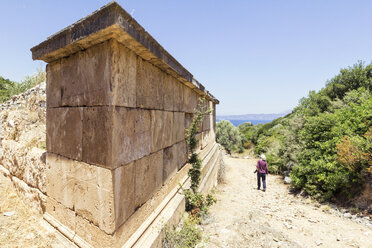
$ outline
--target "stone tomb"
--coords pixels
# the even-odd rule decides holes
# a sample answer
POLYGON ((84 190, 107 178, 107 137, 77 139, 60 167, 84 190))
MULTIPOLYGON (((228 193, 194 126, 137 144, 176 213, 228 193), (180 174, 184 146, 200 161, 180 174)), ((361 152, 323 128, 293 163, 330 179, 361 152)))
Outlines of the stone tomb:
MULTIPOLYGON (((175 214, 182 204, 175 201, 179 183, 187 183, 187 148, 185 140, 185 129, 190 123, 193 114, 201 97, 206 99, 205 106, 213 109, 212 113, 204 119, 198 135, 200 152, 206 159, 205 164, 208 169, 204 171, 205 185, 212 185, 216 176, 217 160, 219 153, 215 143, 215 107, 218 102, 201 84, 154 40, 136 21, 114 1, 99 10, 54 35, 32 49, 33 58, 47 61, 47 204, 45 219, 81 247, 129 247, 145 241, 139 241, 154 220, 159 217, 168 205, 177 206, 172 210, 175 214)), ((158 238, 153 238, 148 245, 156 247, 158 238)))

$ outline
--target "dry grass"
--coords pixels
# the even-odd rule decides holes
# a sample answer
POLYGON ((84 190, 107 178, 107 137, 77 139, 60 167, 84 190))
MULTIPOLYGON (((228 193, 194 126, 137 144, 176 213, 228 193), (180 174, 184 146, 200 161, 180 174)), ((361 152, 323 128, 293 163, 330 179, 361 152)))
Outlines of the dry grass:
POLYGON ((41 226, 42 216, 35 213, 28 209, 19 197, 16 192, 10 179, 4 176, 0 172, 0 195, 2 196, 0 199, 0 247, 64 247, 56 238, 54 234, 47 231, 41 226), (5 216, 4 212, 14 212, 14 214, 10 216, 5 216))

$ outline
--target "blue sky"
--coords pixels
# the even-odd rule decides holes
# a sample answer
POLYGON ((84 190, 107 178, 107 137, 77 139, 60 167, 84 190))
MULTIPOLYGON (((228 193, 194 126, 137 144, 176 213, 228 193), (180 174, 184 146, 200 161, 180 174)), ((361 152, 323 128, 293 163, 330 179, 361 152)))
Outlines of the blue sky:
MULTIPOLYGON (((219 114, 276 113, 288 110, 296 106, 300 98, 307 95, 310 90, 318 90, 324 86, 326 81, 338 73, 341 68, 355 64, 359 59, 369 64, 372 60, 372 1, 352 0, 314 0, 310 1, 292 0, 242 0, 238 1, 206 0, 175 1, 171 0, 144 1, 134 0, 117 1, 169 52, 221 101, 217 109, 219 114)), ((26 76, 36 71, 38 67, 46 67, 41 61, 32 61, 29 49, 43 41, 49 36, 99 8, 110 1, 76 0, 55 1, 37 0, 1 0, 0 5, 2 12, 0 16, 0 75, 20 82, 26 76)))

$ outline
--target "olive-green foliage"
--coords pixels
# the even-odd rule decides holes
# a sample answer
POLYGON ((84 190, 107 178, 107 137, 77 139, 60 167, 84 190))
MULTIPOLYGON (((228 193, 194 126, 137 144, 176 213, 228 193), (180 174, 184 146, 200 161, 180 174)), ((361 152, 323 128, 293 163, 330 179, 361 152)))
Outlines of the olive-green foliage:
POLYGON ((202 230, 197 227, 198 220, 191 216, 190 216, 184 220, 179 228, 171 227, 167 226, 165 230, 165 237, 163 241, 163 248, 194 248, 197 244, 201 242, 202 238, 202 230))
POLYGON ((17 83, 12 81, 8 79, 6 79, 0 76, 0 102, 5 102, 5 101, 9 100, 12 95, 12 90, 15 86, 17 83))
POLYGON ((217 142, 223 146, 229 153, 234 150, 237 149, 242 146, 242 136, 238 128, 233 125, 230 121, 226 120, 222 120, 216 123, 216 138, 217 142))
POLYGON ((250 139, 256 144, 255 153, 266 153, 270 171, 274 173, 280 173, 286 170, 286 164, 296 164, 291 172, 292 186, 297 189, 303 189, 308 193, 320 200, 331 200, 348 198, 358 193, 364 184, 364 180, 370 161, 370 140, 366 135, 372 124, 372 63, 366 66, 360 62, 355 65, 341 70, 340 74, 327 82, 326 87, 317 92, 311 91, 306 98, 301 99, 300 104, 287 116, 277 119, 270 123, 257 127, 250 139), (353 165, 347 164, 348 161, 353 161, 353 165), (356 157, 355 153, 361 154, 356 157))
POLYGON ((15 82, 8 79, 4 79, 4 78, 0 76, 0 103, 4 102, 10 99, 13 95, 17 95, 22 93, 46 80, 46 72, 40 69, 35 74, 30 76, 26 76, 24 80, 20 83, 15 82))
POLYGON ((205 196, 197 191, 199 186, 200 181, 201 171, 202 162, 198 156, 195 152, 196 147, 198 142, 196 136, 204 117, 210 113, 212 109, 204 109, 204 99, 200 99, 200 102, 197 109, 195 110, 195 114, 192 122, 190 128, 186 130, 186 140, 190 153, 188 162, 192 165, 188 172, 191 180, 191 184, 190 189, 187 190, 183 189, 185 196, 186 205, 185 207, 188 212, 198 220, 203 216, 207 214, 209 206, 215 202, 214 196, 210 195, 205 196))

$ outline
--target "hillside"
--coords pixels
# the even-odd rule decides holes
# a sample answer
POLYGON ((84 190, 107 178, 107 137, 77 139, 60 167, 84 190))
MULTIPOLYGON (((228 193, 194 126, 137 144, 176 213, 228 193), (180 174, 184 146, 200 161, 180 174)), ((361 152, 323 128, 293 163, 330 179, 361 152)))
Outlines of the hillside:
POLYGON ((256 154, 265 153, 272 172, 286 175, 290 174, 291 184, 293 189, 309 194, 321 201, 328 200, 352 204, 356 211, 363 211, 372 212, 372 182, 371 178, 372 164, 372 64, 366 65, 359 63, 353 66, 341 70, 339 74, 327 82, 326 86, 318 92, 311 91, 289 115, 277 119, 270 123, 256 127, 248 127, 240 128, 247 138, 254 142, 256 154), (356 195, 362 197, 356 199, 356 195))

